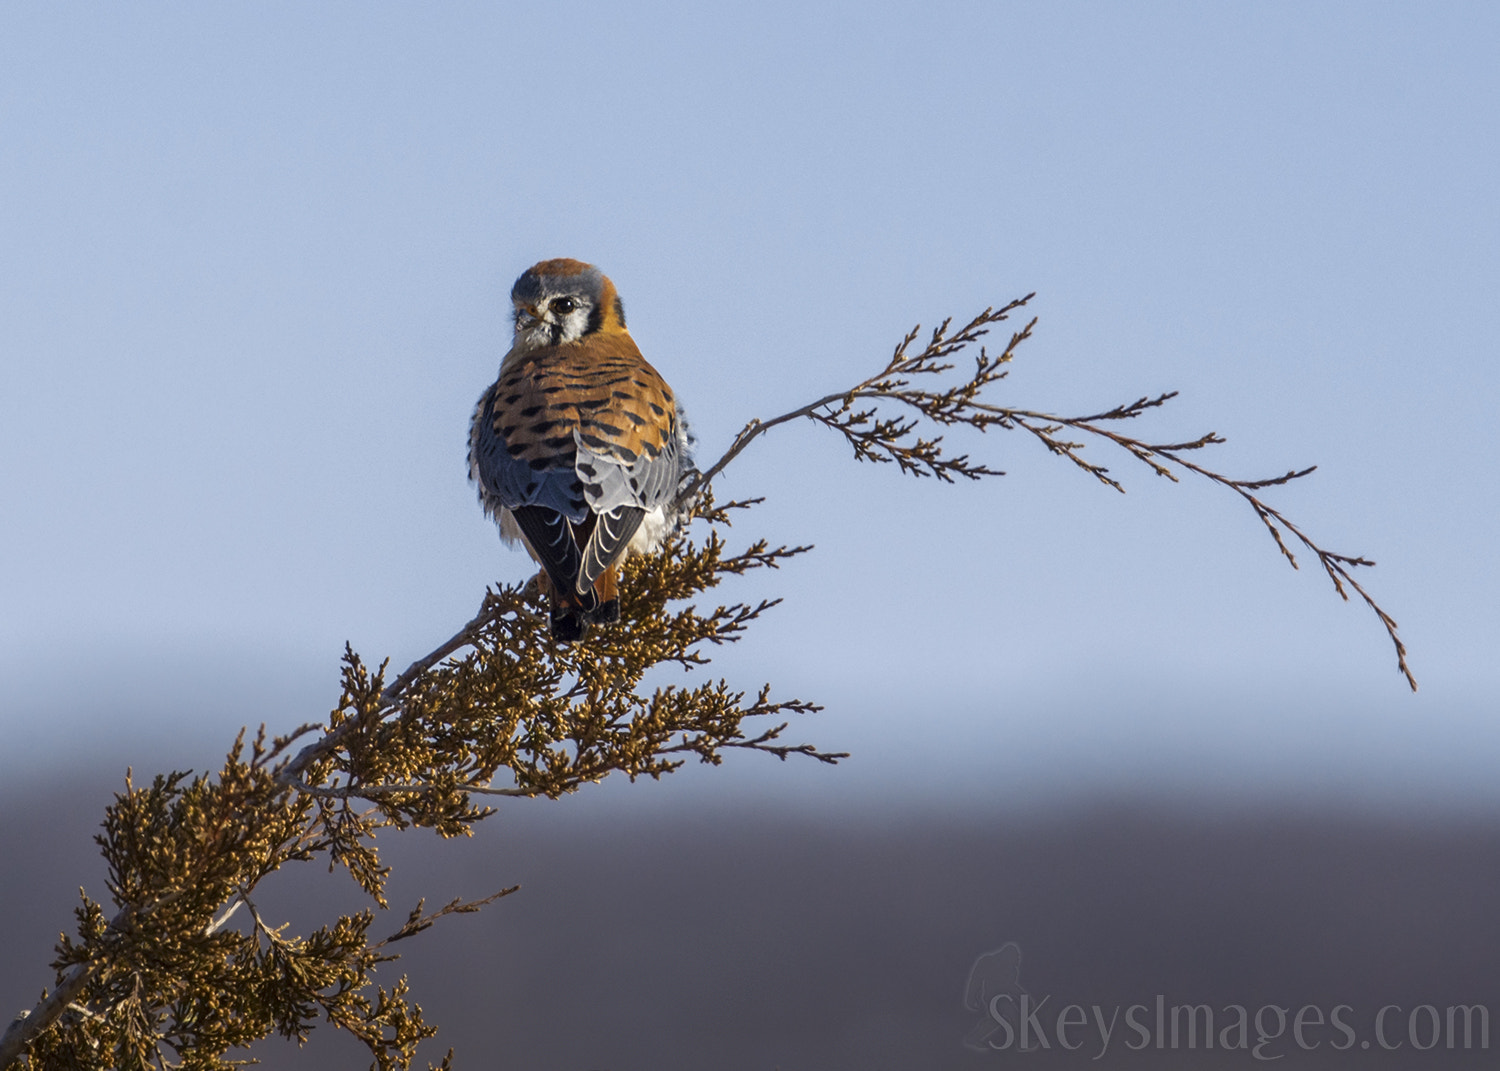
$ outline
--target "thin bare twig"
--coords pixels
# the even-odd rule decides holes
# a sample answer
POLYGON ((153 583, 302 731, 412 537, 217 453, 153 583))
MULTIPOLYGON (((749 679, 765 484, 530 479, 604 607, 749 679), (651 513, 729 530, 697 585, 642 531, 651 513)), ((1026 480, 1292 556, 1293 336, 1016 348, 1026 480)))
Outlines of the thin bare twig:
POLYGON ((456 898, 435 912, 423 914, 425 899, 419 901, 399 930, 370 947, 378 949, 408 938, 428 929, 439 919, 454 914, 473 913, 502 898, 517 892, 521 888, 520 884, 504 888, 488 897, 471 901, 464 901, 460 898, 456 898))
POLYGON ((1283 532, 1315 555, 1339 596, 1347 602, 1352 589, 1379 620, 1395 649, 1398 669, 1413 692, 1418 688, 1396 622, 1351 574, 1352 568, 1374 566, 1373 560, 1327 550, 1255 492, 1302 479, 1315 471, 1315 465, 1265 479, 1235 479, 1183 455, 1225 443, 1215 431, 1184 442, 1154 443, 1113 430, 1107 423, 1139 418, 1178 397, 1174 390, 1077 418, 996 405, 983 399, 984 392, 1004 377, 1019 343, 1030 337, 1035 319, 1013 335, 1000 355, 991 357, 982 346, 967 378, 937 388, 920 386, 956 368, 952 359, 986 335, 992 327, 1031 301, 1032 293, 999 309, 988 309, 960 328, 952 329, 951 319, 939 324, 920 353, 911 351, 922 329, 914 327, 897 346, 891 359, 879 373, 842 392, 831 394, 767 420, 752 420, 741 430, 727 451, 684 489, 678 502, 690 500, 756 439, 776 426, 805 417, 841 433, 860 460, 896 464, 903 473, 952 481, 956 476, 972 479, 1004 474, 969 459, 968 455, 950 456, 944 451, 941 434, 925 440, 917 434, 924 421, 941 427, 964 426, 983 432, 993 427, 1023 430, 1101 482, 1123 493, 1125 488, 1104 465, 1083 456, 1084 443, 1061 437, 1065 429, 1106 440, 1169 481, 1179 482, 1178 471, 1190 472, 1233 491, 1248 504, 1291 566, 1299 566, 1283 532), (880 405, 895 406, 895 415, 883 414, 880 405))
MULTIPOLYGON (((1331 551, 1321 546, 1281 511, 1266 502, 1254 492, 1311 476, 1317 466, 1288 471, 1280 476, 1254 480, 1231 478, 1181 455, 1185 452, 1223 443, 1227 440, 1212 432, 1187 443, 1151 444, 1100 425, 1102 421, 1134 417, 1138 412, 1114 411, 1085 418, 1069 418, 1047 413, 987 406, 981 408, 1034 435, 1054 452, 1062 454, 1099 480, 1123 492, 1125 488, 1102 468, 1078 455, 1079 445, 1055 439, 1055 431, 1064 426, 1111 442, 1162 476, 1178 482, 1169 466, 1174 465, 1234 492, 1247 503, 1268 532, 1280 552, 1294 569, 1301 566, 1282 535, 1284 530, 1316 557, 1339 596, 1347 602, 1351 588, 1377 617, 1392 643, 1397 657, 1398 668, 1413 692, 1418 688, 1396 620, 1384 610, 1349 571, 1354 568, 1375 566, 1375 561, 1331 551)), ((1175 396, 1174 392, 1152 401, 1154 405, 1175 396)))

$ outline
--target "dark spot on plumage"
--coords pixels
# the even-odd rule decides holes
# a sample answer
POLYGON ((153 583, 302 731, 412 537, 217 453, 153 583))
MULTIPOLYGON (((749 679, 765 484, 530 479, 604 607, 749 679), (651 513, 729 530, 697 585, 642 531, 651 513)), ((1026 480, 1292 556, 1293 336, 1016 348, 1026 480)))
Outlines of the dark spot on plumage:
POLYGON ((611 444, 601 437, 583 431, 580 436, 584 444, 597 451, 604 451, 609 449, 611 444))
POLYGON ((653 459, 658 457, 660 453, 660 448, 655 444, 643 440, 642 445, 643 450, 647 457, 653 459))
POLYGON ((632 378, 633 384, 645 390, 651 390, 651 385, 638 378, 632 378))
POLYGON ((616 438, 624 434, 624 429, 614 425, 597 420, 592 420, 587 423, 587 427, 591 428, 604 435, 616 438))
MULTIPOLYGON (((582 493, 584 489, 584 483, 580 480, 574 480, 570 487, 570 492, 574 495, 582 493)), ((592 474, 592 468, 589 473, 592 474)))
POLYGON ((602 327, 603 313, 602 307, 596 305, 591 308, 585 329, 584 334, 587 335, 595 333, 602 327))
POLYGON ((566 385, 554 385, 541 388, 541 393, 550 395, 565 391, 570 388, 566 385))
POLYGON ((533 471, 543 471, 550 467, 550 462, 545 459, 532 459, 528 464, 533 471))
POLYGON ((532 495, 536 490, 538 486, 537 480, 533 479, 528 481, 524 493, 527 495, 532 495))
POLYGON ((614 310, 617 321, 621 327, 626 327, 626 318, 622 299, 617 295, 614 302, 614 310))
POLYGON ((671 390, 664 385, 662 386, 662 395, 665 401, 669 403, 673 402, 673 396, 671 390))
POLYGON ((584 488, 584 492, 587 497, 595 499, 599 498, 603 493, 603 488, 597 485, 589 485, 584 488))
POLYGON ((661 417, 666 416, 666 411, 660 406, 652 402, 648 402, 649 407, 656 416, 661 417))
POLYGON ((633 491, 640 493, 640 487, 638 479, 633 476, 629 478, 629 485, 633 491))
POLYGON ((572 444, 572 438, 571 433, 567 435, 548 437, 542 440, 542 444, 549 448, 556 449, 572 444))
POLYGON ((538 405, 527 407, 521 410, 520 415, 523 417, 532 417, 543 411, 546 406, 538 405))
POLYGON ((509 395, 505 399, 506 406, 515 404, 522 397, 522 393, 514 393, 509 395))
POLYGON ((575 408, 593 410, 605 407, 609 404, 609 399, 592 399, 588 400, 581 400, 575 403, 575 408))
POLYGON ((610 393, 612 398, 623 400, 630 400, 634 397, 631 393, 615 390, 610 393))
POLYGON ((591 463, 581 462, 576 465, 576 471, 586 477, 592 478, 598 475, 595 468, 591 463))
POLYGON ((646 418, 630 411, 624 411, 623 415, 629 419, 637 428, 647 423, 646 418))
POLYGON ((520 457, 526 450, 526 444, 514 443, 507 446, 507 451, 511 457, 516 458, 520 457))
POLYGON ((515 425, 501 426, 496 429, 501 436, 508 440, 513 436, 517 429, 515 425))
POLYGON ((534 434, 539 434, 564 422, 554 419, 539 421, 528 425, 528 430, 534 434))

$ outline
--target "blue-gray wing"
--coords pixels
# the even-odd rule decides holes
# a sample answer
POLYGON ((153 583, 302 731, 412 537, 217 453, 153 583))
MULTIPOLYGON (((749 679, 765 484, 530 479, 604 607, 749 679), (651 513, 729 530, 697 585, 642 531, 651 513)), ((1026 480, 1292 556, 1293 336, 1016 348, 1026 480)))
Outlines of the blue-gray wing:
POLYGON ((533 427, 529 436, 520 433, 524 430, 508 420, 502 399, 496 397, 505 385, 503 379, 488 390, 477 404, 470 426, 470 478, 474 481, 486 512, 498 521, 501 510, 533 505, 553 510, 575 523, 585 520, 589 511, 584 495, 585 486, 575 472, 576 448, 572 429, 559 429, 562 434, 540 437, 533 427))

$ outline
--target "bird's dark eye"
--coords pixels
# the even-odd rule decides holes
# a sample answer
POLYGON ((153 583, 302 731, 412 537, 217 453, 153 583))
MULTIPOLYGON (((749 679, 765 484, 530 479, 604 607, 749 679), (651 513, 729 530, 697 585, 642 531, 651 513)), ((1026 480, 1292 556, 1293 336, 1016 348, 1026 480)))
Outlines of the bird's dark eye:
POLYGON ((574 311, 578 306, 577 301, 570 297, 561 297, 554 300, 550 306, 552 311, 560 315, 567 315, 574 311))

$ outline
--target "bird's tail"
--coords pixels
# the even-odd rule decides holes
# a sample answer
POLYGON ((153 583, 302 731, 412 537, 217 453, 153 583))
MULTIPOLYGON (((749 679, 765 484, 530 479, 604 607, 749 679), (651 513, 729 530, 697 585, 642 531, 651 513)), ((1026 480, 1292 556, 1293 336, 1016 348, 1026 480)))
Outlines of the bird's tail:
POLYGON ((589 593, 592 597, 592 608, 586 608, 575 593, 559 594, 546 571, 539 575, 540 587, 549 596, 551 636, 560 642, 573 642, 585 638, 591 624, 614 624, 620 619, 620 608, 617 566, 611 566, 599 578, 589 593))
POLYGON ((645 512, 635 507, 621 507, 600 517, 592 516, 575 525, 555 511, 539 507, 520 507, 512 511, 532 553, 544 569, 538 581, 551 602, 551 634, 559 642, 572 642, 584 638, 590 624, 610 624, 619 620, 618 561, 645 512))

